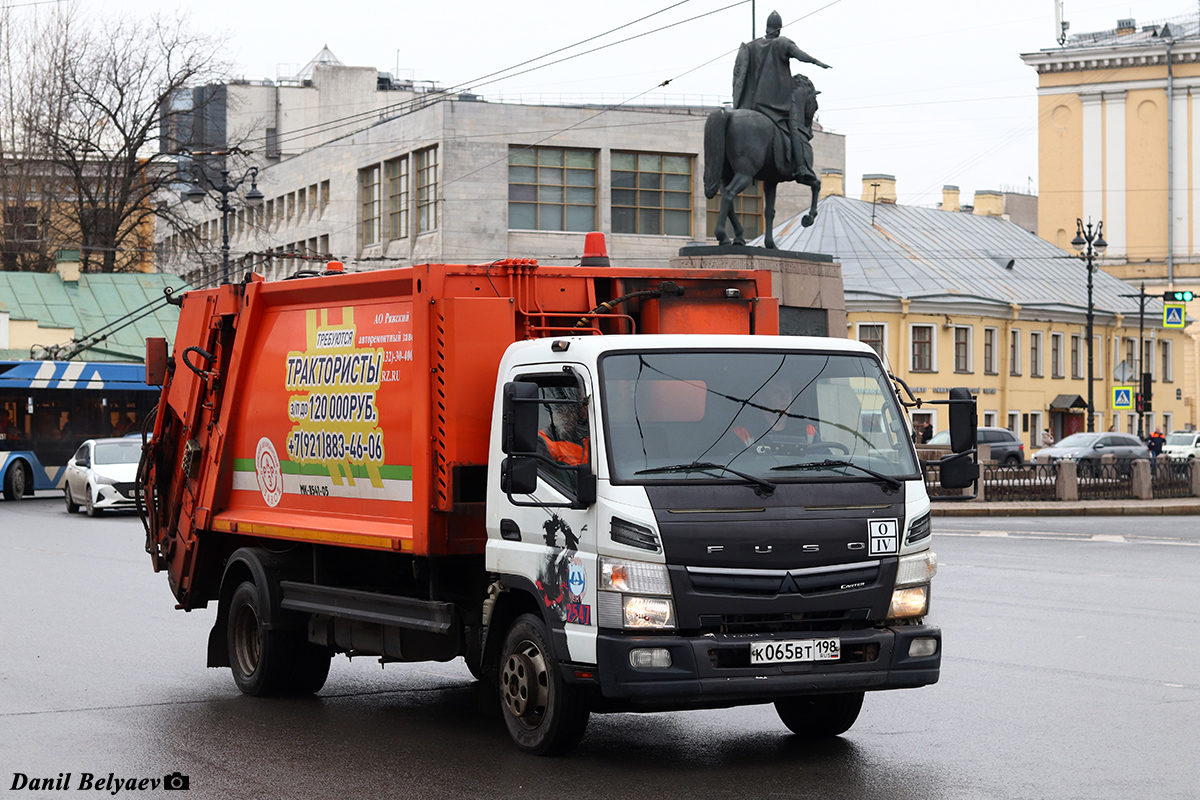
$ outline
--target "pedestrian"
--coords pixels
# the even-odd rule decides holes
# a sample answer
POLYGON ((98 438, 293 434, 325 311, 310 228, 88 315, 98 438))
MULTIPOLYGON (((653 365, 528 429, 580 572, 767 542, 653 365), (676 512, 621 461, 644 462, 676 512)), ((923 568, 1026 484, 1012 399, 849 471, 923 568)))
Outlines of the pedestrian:
POLYGON ((933 436, 933 429, 930 421, 926 420, 921 432, 921 444, 927 444, 933 436))
POLYGON ((1040 446, 1044 448, 1053 446, 1054 442, 1054 438, 1048 429, 1044 429, 1041 437, 1040 446))
POLYGON ((1114 423, 1115 424, 1111 424, 1107 430, 1109 431, 1107 432, 1116 432, 1116 424, 1114 423))
POLYGON ((1156 428, 1152 434, 1148 437, 1147 444, 1150 454, 1152 471, 1156 470, 1156 465, 1157 457, 1162 453, 1165 442, 1165 437, 1160 428, 1156 428))

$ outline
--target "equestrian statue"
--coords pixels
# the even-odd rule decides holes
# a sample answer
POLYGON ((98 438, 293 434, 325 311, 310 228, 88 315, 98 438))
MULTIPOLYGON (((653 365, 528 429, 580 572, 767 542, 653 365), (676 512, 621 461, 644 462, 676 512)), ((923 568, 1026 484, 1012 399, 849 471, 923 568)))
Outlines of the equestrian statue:
POLYGON ((780 35, 782 20, 776 11, 768 16, 766 36, 741 45, 734 67, 733 108, 714 111, 706 121, 704 141, 705 155, 704 189, 707 199, 721 193, 721 205, 714 231, 720 245, 731 244, 725 229, 726 219, 732 223, 734 233, 733 244, 745 245, 743 228, 734 209, 735 198, 755 180, 763 181, 765 247, 775 249, 773 233, 777 183, 795 181, 812 188, 812 205, 801 224, 811 226, 816 216, 821 183, 813 167, 812 126, 817 107, 817 92, 808 77, 790 74, 790 61, 794 59, 828 69, 827 65, 804 52, 791 40, 780 35))

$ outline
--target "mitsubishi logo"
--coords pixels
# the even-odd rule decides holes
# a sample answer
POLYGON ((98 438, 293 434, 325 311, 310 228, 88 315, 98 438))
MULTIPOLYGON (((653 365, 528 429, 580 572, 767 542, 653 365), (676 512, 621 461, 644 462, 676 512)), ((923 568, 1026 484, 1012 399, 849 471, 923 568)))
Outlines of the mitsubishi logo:
POLYGON ((800 588, 796 583, 791 573, 788 573, 783 580, 777 594, 787 594, 800 593, 800 588))

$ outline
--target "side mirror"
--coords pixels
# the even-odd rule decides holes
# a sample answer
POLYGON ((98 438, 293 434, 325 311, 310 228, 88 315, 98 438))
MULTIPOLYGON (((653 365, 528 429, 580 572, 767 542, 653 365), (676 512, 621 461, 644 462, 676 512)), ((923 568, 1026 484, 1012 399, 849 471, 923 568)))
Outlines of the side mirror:
POLYGON ((90 464, 89 460, 85 458, 80 458, 75 460, 75 464, 80 467, 85 468, 89 466, 90 464))
POLYGON ((537 452, 538 409, 536 401, 538 396, 538 388, 536 384, 528 382, 508 382, 503 386, 502 425, 502 451, 506 454, 530 454, 537 452))
POLYGON ((1094 450, 1104 449, 1105 447, 1106 446, 1102 443, 1096 443, 1093 447, 1094 450))
POLYGON ((962 453, 976 449, 977 425, 977 407, 975 399, 967 388, 960 387, 950 389, 949 422, 951 449, 954 453, 962 453))
POLYGON ((978 467, 969 453, 961 453, 945 456, 939 462, 940 485, 947 489, 962 489, 972 486, 977 479, 979 474, 978 467))
POLYGON ((518 494, 531 494, 537 490, 537 462, 533 458, 511 457, 503 460, 501 466, 501 490, 509 495, 518 494))

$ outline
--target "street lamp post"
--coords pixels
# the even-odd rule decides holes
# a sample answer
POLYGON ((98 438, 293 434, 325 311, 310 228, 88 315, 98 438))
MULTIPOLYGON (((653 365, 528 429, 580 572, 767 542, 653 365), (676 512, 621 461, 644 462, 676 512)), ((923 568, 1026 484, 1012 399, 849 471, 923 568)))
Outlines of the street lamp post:
POLYGON ((264 202, 264 196, 257 186, 258 167, 251 167, 234 183, 230 184, 228 170, 222 168, 220 184, 215 185, 206 175, 198 165, 193 169, 195 181, 183 195, 185 199, 195 204, 202 203, 208 194, 208 189, 220 195, 216 208, 221 212, 222 234, 222 284, 230 283, 229 246, 229 216, 234 207, 229 203, 229 196, 249 179, 252 187, 244 194, 243 201, 248 208, 256 208, 264 202), (202 186, 202 182, 208 186, 207 190, 202 186))
POLYGON ((1086 261, 1087 269, 1087 390, 1088 394, 1087 403, 1088 414, 1087 431, 1094 432, 1094 396, 1093 392, 1094 370, 1093 362, 1094 354, 1094 322, 1093 279, 1094 261, 1103 254, 1108 245, 1102 234, 1103 221, 1096 223, 1094 229, 1090 219, 1086 226, 1077 217, 1077 234, 1070 244, 1080 253, 1080 257, 1086 261))

